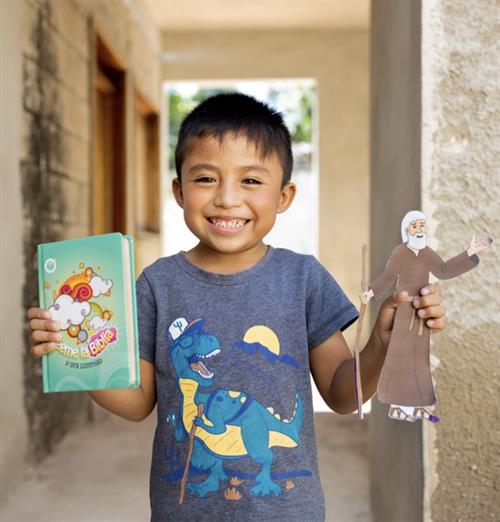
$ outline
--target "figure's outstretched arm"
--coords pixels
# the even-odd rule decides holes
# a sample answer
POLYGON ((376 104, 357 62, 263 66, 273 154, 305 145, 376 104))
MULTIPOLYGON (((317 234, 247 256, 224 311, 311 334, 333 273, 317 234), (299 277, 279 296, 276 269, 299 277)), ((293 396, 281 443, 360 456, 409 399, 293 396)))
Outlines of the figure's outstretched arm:
POLYGON ((399 253, 398 255, 399 247, 396 247, 387 262, 385 270, 370 284, 368 289, 361 295, 361 301, 366 305, 372 297, 377 297, 386 293, 396 281, 400 271, 399 253))
POLYGON ((434 251, 430 248, 425 249, 425 259, 427 267, 432 274, 439 279, 445 280, 454 278, 465 273, 470 270, 476 267, 479 262, 479 257, 475 254, 469 257, 467 249, 449 260, 445 261, 434 251))

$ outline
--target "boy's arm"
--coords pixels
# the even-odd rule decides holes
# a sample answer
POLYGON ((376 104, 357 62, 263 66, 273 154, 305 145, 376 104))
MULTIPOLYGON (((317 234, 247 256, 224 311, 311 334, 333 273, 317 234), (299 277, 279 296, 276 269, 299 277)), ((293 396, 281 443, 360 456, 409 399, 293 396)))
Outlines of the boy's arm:
MULTIPOLYGON (((311 372, 322 397, 331 409, 340 414, 347 414, 353 412, 356 408, 354 382, 354 372, 352 356, 347 344, 341 332, 338 331, 320 345, 312 349, 309 356, 311 372)), ((395 311, 398 305, 404 302, 408 295, 405 291, 390 296, 382 305, 372 332, 367 344, 360 354, 360 367, 362 383, 363 397, 365 401, 375 394, 381 370, 383 365, 392 327, 395 311)), ((438 331, 444 329, 444 309, 441 305, 441 298, 434 285, 428 285, 421 290, 421 297, 414 304, 419 317, 423 317, 426 321, 426 325, 432 330, 438 331)))
POLYGON ((87 391, 88 395, 98 404, 105 409, 128 420, 135 421, 140 421, 146 418, 154 408, 156 403, 156 396, 155 373, 154 365, 144 359, 140 358, 140 377, 141 384, 137 388, 87 391))
MULTIPOLYGON (((340 414, 347 414, 353 412, 356 408, 354 388, 354 376, 353 359, 346 342, 341 332, 337 331, 325 341, 310 352, 310 362, 311 372, 317 387, 324 400, 333 411, 340 414)), ((386 351, 382 344, 377 342, 372 332, 372 335, 366 346, 360 354, 360 361, 363 401, 367 400, 375 393, 379 376, 384 360, 386 351)))

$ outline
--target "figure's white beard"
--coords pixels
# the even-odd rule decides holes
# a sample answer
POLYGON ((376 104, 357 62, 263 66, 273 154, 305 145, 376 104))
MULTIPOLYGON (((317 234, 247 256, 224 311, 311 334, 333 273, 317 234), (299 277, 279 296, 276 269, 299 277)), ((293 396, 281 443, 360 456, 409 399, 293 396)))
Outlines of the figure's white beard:
POLYGON ((408 245, 414 249, 419 250, 426 248, 426 234, 424 233, 418 233, 420 234, 416 234, 413 236, 408 235, 408 245), (418 236, 423 236, 421 237, 416 237, 418 236))

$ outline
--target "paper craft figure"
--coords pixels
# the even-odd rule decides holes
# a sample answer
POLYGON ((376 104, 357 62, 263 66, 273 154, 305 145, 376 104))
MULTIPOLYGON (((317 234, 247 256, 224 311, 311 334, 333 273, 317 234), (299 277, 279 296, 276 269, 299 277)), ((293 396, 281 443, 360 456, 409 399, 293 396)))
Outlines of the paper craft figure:
POLYGON ((386 356, 379 380, 377 392, 380 402, 390 404, 388 416, 393 419, 413 422, 417 419, 425 419, 431 422, 438 422, 439 418, 429 412, 426 408, 435 404, 436 400, 430 366, 430 331, 426 326, 423 319, 417 316, 412 302, 419 296, 419 290, 429 282, 429 272, 439 279, 452 279, 474 268, 479 262, 477 253, 489 247, 492 241, 489 237, 477 242, 473 239, 469 248, 446 262, 442 260, 438 254, 426 245, 426 216, 420 211, 412 210, 405 215, 401 224, 402 243, 394 249, 382 274, 373 281, 362 295, 362 303, 368 303, 372 297, 376 298, 386 293, 395 282, 398 293, 405 290, 409 295, 407 302, 400 304, 396 310, 392 332, 386 356))

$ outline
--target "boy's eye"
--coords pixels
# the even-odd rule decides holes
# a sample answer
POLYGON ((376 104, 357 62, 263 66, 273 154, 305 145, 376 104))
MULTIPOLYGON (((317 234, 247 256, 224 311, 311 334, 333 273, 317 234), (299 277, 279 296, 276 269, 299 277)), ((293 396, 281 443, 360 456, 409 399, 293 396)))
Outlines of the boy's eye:
POLYGON ((262 182, 256 179, 252 178, 247 178, 243 180, 246 184, 257 185, 258 185, 262 184, 262 182))
POLYGON ((209 182, 213 181, 213 178, 207 176, 203 176, 203 177, 198 178, 194 181, 197 182, 197 183, 200 182, 206 183, 205 182, 209 183, 209 182))

